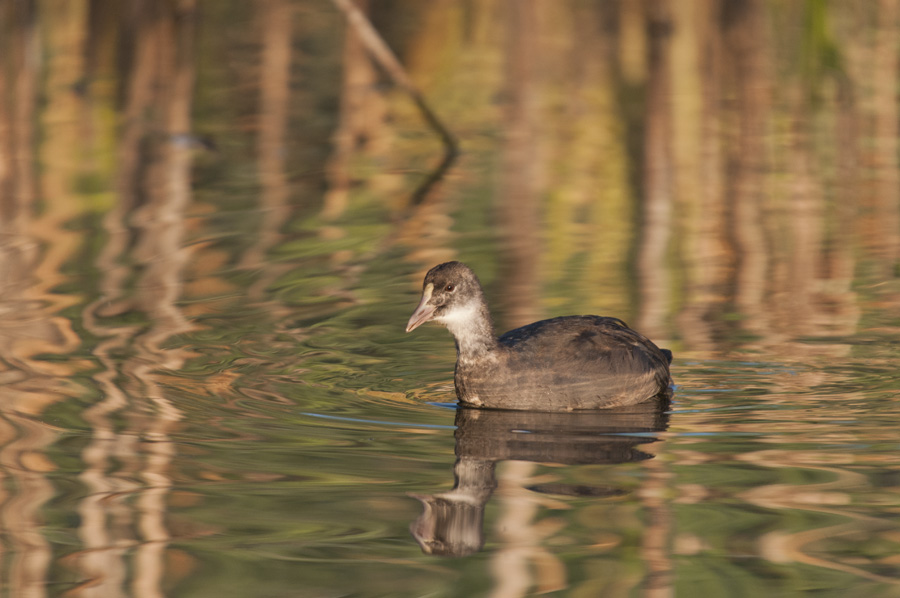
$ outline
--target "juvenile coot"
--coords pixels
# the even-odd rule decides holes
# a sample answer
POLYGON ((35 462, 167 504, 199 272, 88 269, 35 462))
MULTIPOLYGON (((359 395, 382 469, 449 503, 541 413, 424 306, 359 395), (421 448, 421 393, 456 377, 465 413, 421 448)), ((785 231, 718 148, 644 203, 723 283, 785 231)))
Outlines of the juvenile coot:
POLYGON ((671 352, 662 349, 618 319, 591 315, 559 317, 530 324, 496 337, 482 288, 474 272, 464 264, 454 261, 435 266, 424 277, 422 299, 407 324, 407 332, 432 319, 446 326, 455 339, 457 348, 455 384, 458 399, 463 403, 479 407, 552 411, 607 408, 635 404, 658 397, 669 397, 671 352))

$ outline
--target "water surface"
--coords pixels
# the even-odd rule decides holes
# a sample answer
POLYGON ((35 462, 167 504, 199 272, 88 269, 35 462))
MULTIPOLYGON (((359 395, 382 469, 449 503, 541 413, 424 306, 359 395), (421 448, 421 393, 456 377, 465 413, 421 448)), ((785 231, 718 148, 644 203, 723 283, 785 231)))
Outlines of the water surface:
POLYGON ((441 144, 407 95, 374 66, 333 2, 317 1, 134 3, 70 1, 58 8, 19 2, 3 6, 0 117, 0 476, 0 594, 12 596, 529 596, 900 596, 900 406, 896 370, 900 349, 900 218, 896 86, 896 31, 885 25, 891 2, 859 8, 836 3, 660 2, 644 13, 640 3, 534 2, 368 2, 370 17, 460 145, 461 155, 438 184, 416 195, 442 156, 441 144), (460 411, 454 406, 452 338, 436 324, 403 334, 427 268, 448 258, 466 260, 481 276, 500 331, 543 317, 585 312, 621 317, 674 352, 674 403, 664 410, 542 415, 460 411))

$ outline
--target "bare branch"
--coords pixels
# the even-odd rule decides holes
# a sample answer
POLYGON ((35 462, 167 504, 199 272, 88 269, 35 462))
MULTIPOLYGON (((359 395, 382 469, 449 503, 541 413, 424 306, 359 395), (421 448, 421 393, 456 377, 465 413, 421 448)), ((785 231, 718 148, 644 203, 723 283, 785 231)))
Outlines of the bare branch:
POLYGON ((458 156, 458 146, 455 138, 430 108, 422 94, 411 81, 404 68, 364 13, 356 5, 352 0, 332 0, 346 17, 350 26, 359 37, 363 45, 375 62, 386 72, 393 82, 409 94, 421 112, 427 123, 439 135, 445 148, 443 160, 425 181, 416 189, 411 198, 411 205, 417 205, 422 203, 433 185, 440 180, 458 156))

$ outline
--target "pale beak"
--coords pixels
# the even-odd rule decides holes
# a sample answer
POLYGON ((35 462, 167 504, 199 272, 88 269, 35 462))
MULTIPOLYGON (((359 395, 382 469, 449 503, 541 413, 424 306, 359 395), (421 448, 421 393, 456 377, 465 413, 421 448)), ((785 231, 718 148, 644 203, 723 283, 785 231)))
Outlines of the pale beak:
POLYGON ((436 306, 428 304, 432 296, 434 285, 430 282, 425 288, 421 300, 410 318, 406 327, 406 332, 408 333, 432 318, 435 310, 436 306))

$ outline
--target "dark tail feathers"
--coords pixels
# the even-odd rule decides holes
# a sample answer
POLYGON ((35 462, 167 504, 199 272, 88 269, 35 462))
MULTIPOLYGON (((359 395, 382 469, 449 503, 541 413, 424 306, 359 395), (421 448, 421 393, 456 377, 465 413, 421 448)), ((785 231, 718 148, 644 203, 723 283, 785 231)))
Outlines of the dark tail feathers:
POLYGON ((668 364, 671 364, 673 360, 673 354, 670 350, 663 348, 664 349, 660 349, 660 350, 663 354, 667 360, 668 364))

